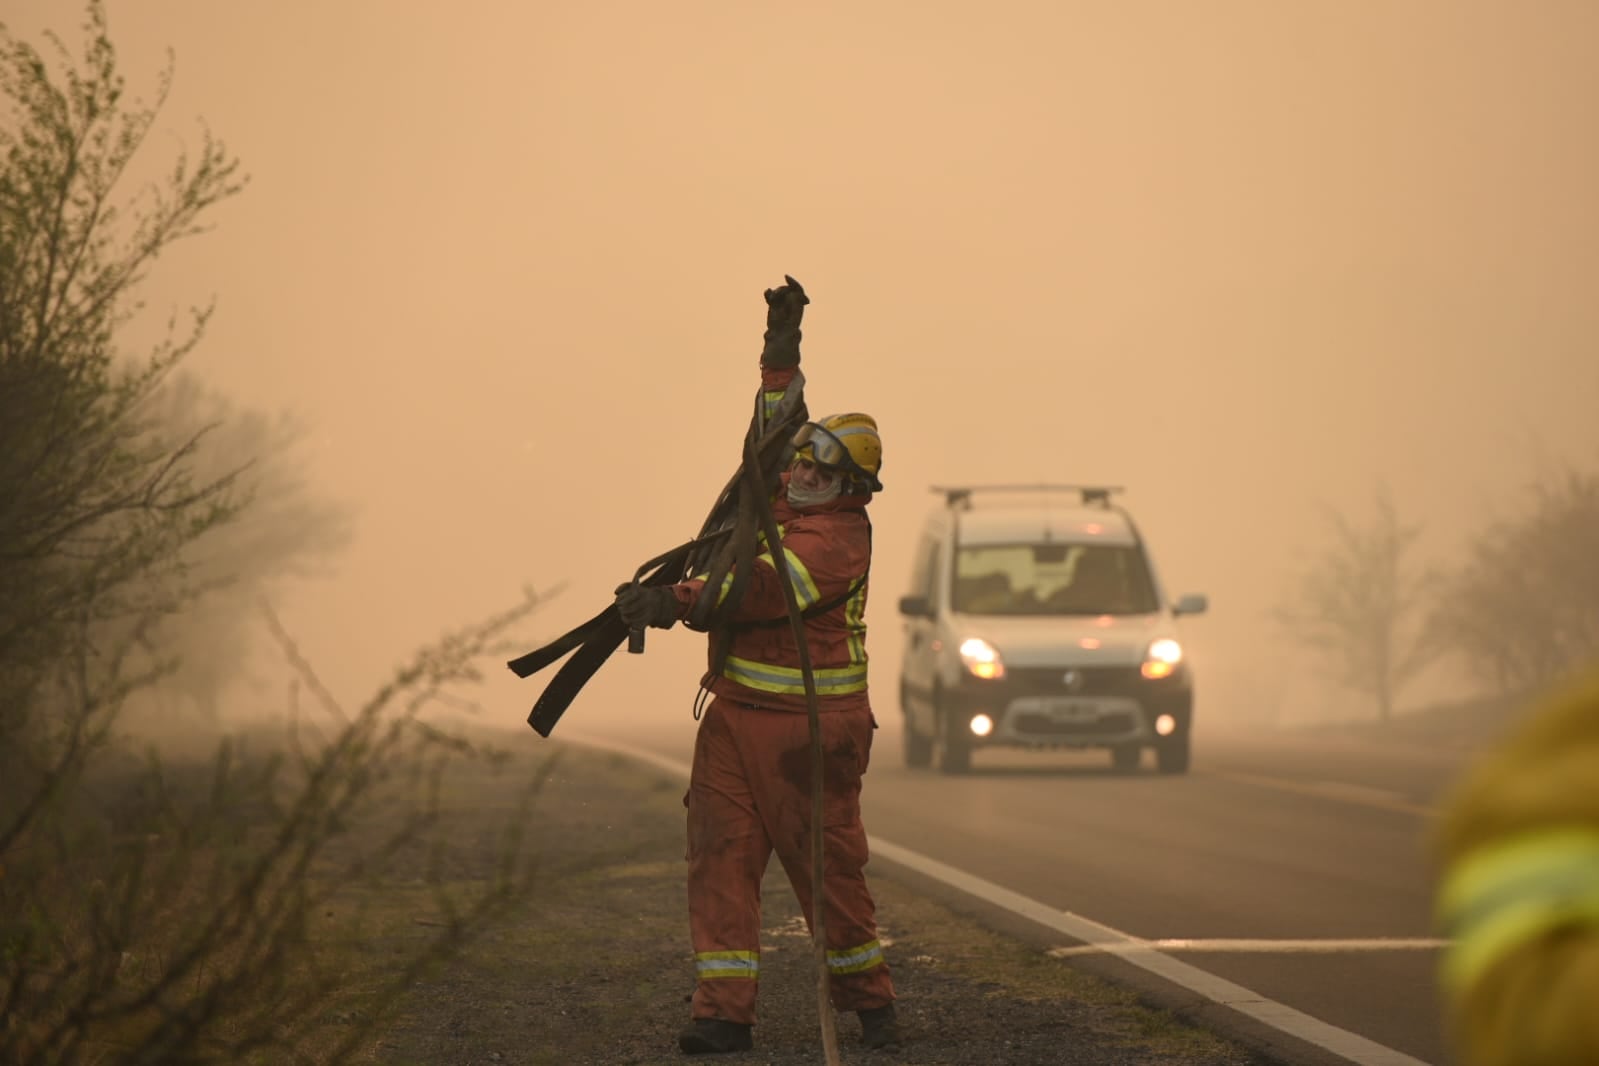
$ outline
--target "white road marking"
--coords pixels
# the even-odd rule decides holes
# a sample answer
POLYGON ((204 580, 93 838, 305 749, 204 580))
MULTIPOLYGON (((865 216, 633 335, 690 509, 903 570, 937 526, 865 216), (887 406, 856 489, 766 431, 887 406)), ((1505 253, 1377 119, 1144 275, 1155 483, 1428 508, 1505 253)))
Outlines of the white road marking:
MULTIPOLYGON (((1145 941, 1088 918, 1062 911, 909 849, 874 836, 868 836, 871 853, 932 878, 962 892, 1081 942, 1088 951, 1117 954, 1130 964, 1296 1038, 1363 1066, 1429 1066, 1420 1060, 1266 998, 1249 989, 1171 957, 1166 950, 1153 947, 1159 941, 1145 941)), ((687 780, 691 768, 681 761, 606 740, 579 736, 564 738, 572 742, 630 757, 687 780)))
POLYGON ((1067 946, 1051 949, 1046 954, 1059 958, 1109 953, 1121 956, 1154 951, 1163 952, 1284 954, 1317 954, 1439 950, 1448 946, 1448 940, 1421 938, 1318 939, 1276 939, 1223 938, 1209 939, 1163 938, 1152 940, 1134 940, 1124 944, 1067 946))

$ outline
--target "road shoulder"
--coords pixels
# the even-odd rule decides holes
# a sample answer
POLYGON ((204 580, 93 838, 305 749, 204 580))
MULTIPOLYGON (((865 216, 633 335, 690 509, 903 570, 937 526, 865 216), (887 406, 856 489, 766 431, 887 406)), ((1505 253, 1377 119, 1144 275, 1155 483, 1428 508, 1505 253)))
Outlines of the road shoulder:
MULTIPOLYGON (((539 854, 540 876, 527 906, 469 945, 451 963, 417 984, 370 1050, 370 1061, 396 1064, 539 1063, 676 1063, 675 1035, 687 1017, 693 970, 687 931, 681 779, 621 757, 548 741, 534 747, 516 744, 502 781, 459 782, 448 798, 455 815, 467 819, 474 806, 495 804, 494 789, 513 790, 546 759, 558 758, 534 805, 529 845, 539 854)), ((869 869, 908 1044, 895 1056, 863 1051, 853 1017, 837 1018, 843 1061, 1034 1066, 1161 1063, 1188 1066, 1261 1066, 1275 1060, 1249 1044, 1221 1037, 1193 1005, 1169 1011, 1133 987, 1104 980, 1087 966, 1051 959, 1037 940, 995 925, 902 870, 877 862, 869 869)), ((810 945, 792 893, 774 861, 763 886, 762 982, 756 1051, 717 1059, 779 1066, 822 1061, 810 945)), ((386 934, 402 937, 426 915, 401 913, 386 934)))

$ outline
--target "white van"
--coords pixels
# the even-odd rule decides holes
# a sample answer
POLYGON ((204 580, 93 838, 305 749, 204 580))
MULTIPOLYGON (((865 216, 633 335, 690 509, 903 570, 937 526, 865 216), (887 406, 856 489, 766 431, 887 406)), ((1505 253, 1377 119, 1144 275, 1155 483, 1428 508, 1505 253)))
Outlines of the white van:
POLYGON ((1181 773, 1189 769, 1194 680, 1177 635, 1176 618, 1204 612, 1209 603, 1204 595, 1187 595, 1168 603, 1150 556, 1128 512, 1110 500, 1120 487, 1062 485, 934 487, 945 503, 927 517, 916 552, 909 593, 898 601, 907 628, 900 686, 906 764, 915 768, 937 763, 944 772, 966 772, 974 751, 989 747, 1110 749, 1113 767, 1126 772, 1139 768, 1143 748, 1153 748, 1160 773, 1181 773))

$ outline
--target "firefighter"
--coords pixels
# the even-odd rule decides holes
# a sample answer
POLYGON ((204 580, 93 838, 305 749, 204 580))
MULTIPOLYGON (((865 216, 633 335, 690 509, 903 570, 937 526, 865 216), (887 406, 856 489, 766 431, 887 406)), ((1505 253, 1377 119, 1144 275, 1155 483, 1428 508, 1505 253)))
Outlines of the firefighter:
MULTIPOLYGON (((686 798, 689 915, 697 978, 689 1023, 678 1038, 681 1050, 690 1054, 732 1052, 752 1048, 760 957, 760 885, 774 850, 809 922, 811 918, 811 754, 808 709, 798 651, 771 550, 763 541, 735 610, 730 635, 712 634, 711 668, 700 683, 711 695, 698 729, 686 798)), ((875 420, 863 413, 845 413, 806 423, 793 436, 794 457, 771 501, 813 668, 824 756, 823 801, 826 958, 834 1008, 858 1013, 864 1045, 887 1050, 899 1044, 891 975, 877 933, 874 902, 864 875, 869 850, 860 812, 861 789, 876 725, 868 698, 865 609, 872 540, 866 505, 881 485, 882 445, 875 420)), ((808 300, 797 283, 767 291, 768 329, 760 363, 763 393, 780 396, 798 369, 799 311, 808 300)), ((704 595, 726 596, 732 575, 713 590, 701 578, 663 586, 626 585, 617 591, 616 606, 629 627, 671 628, 704 595)))
POLYGON ((1444 873, 1438 891, 1439 923, 1452 942, 1443 962, 1442 981, 1453 1036, 1465 1066, 1548 1066, 1599 1062, 1599 765, 1599 670, 1540 703, 1507 742, 1467 774, 1448 802, 1438 837, 1444 873))

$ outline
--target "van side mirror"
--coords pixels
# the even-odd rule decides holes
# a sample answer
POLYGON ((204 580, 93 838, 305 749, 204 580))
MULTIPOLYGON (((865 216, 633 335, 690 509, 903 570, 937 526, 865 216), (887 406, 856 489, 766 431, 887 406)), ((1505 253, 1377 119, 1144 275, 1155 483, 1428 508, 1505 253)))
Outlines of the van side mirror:
POLYGON ((933 613, 928 597, 920 595, 910 595, 899 598, 898 607, 901 614, 910 617, 931 617, 933 613))
POLYGON ((1199 614, 1205 613, 1208 608, 1208 596, 1201 594, 1188 594, 1180 597, 1173 607, 1173 613, 1177 616, 1199 614))

